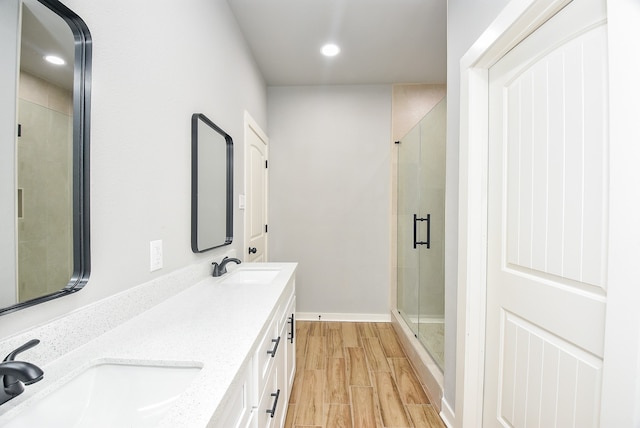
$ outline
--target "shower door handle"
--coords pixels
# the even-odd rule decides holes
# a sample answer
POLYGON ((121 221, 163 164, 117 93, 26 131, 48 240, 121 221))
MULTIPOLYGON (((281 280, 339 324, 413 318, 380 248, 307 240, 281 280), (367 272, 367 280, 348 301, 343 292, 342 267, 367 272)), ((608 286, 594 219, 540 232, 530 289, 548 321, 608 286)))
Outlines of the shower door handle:
POLYGON ((427 214, 426 218, 418 218, 416 213, 413 217, 413 249, 417 248, 417 245, 426 245, 427 249, 431 248, 430 247, 430 214, 427 214), (418 229, 417 224, 420 220, 420 222, 427 221, 427 237, 426 241, 417 241, 418 229))

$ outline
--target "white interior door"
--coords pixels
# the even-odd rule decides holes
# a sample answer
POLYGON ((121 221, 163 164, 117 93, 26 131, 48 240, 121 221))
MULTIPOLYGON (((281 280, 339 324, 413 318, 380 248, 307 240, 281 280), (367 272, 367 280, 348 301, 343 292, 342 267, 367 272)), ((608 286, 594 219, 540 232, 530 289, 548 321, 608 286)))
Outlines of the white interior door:
POLYGON ((608 208, 608 103, 606 6, 603 0, 574 0, 496 63, 489 71, 489 157, 486 350, 483 427, 599 427, 607 288, 608 208))
POLYGON ((245 168, 246 174, 245 181, 246 185, 245 230, 245 261, 250 262, 268 262, 268 227, 267 219, 268 187, 268 138, 251 117, 246 113, 245 118, 245 135, 246 143, 245 147, 246 161, 245 168))

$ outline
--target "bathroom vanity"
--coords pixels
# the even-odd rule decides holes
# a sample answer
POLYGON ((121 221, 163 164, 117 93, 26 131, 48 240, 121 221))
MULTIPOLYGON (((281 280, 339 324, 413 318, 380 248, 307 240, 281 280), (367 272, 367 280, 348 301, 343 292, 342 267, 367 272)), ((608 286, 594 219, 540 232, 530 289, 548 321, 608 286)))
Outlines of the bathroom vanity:
MULTIPOLYGON (((281 295, 258 338, 257 344, 252 351, 249 360, 237 378, 237 382, 228 390, 225 399, 212 421, 211 426, 230 427, 256 427, 261 428, 282 427, 285 420, 287 407, 295 373, 295 292, 294 279, 292 279, 281 295)), ((250 283, 262 276, 268 280, 271 275, 276 275, 278 271, 244 269, 238 271, 227 280, 231 282, 243 281, 250 283)))
MULTIPOLYGON (((81 327, 105 330, 96 337, 56 357, 47 357, 46 352, 56 352, 51 326, 42 326, 20 335, 41 339, 42 354, 24 352, 24 360, 36 363, 45 371, 44 380, 26 387, 25 393, 0 406, 0 426, 11 428, 26 426, 124 426, 147 427, 240 427, 267 428, 283 426, 295 370, 295 275, 296 263, 247 263, 218 278, 208 277, 111 328, 105 329, 104 324, 110 324, 109 311, 100 309, 100 302, 92 308, 81 309, 92 313, 90 325, 81 327)), ((118 307, 130 300, 144 300, 144 293, 152 293, 154 288, 146 286, 147 290, 132 291, 136 296, 118 295, 118 307)), ((0 352, 9 344, 5 341, 0 352)))

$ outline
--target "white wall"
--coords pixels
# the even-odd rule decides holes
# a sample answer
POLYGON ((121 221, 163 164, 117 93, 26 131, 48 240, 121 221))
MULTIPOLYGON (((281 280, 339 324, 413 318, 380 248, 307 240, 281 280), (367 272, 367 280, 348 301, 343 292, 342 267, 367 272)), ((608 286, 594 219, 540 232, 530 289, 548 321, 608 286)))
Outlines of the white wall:
MULTIPOLYGON (((243 187, 243 116, 246 109, 262 128, 266 128, 266 88, 226 2, 222 0, 188 0, 183 2, 142 0, 135 1, 65 0, 65 4, 85 19, 93 38, 93 57, 91 143, 91 277, 85 289, 73 295, 3 316, 0 323, 0 338, 51 319, 72 310, 189 265, 211 259, 230 248, 226 247, 199 255, 193 254, 190 247, 190 119, 193 112, 204 113, 235 139, 235 194, 243 187), (164 250, 164 268, 149 274, 149 241, 162 239, 164 250)), ((243 241, 242 213, 235 208, 233 248, 240 249, 243 241)))
POLYGON ((447 173, 446 208, 447 212, 445 254, 445 385, 444 397, 451 406, 455 401, 455 352, 456 330, 457 290, 458 216, 458 181, 459 167, 458 162, 460 103, 460 59, 505 6, 509 0, 448 0, 447 61, 447 173))
POLYGON ((268 87, 268 101, 270 152, 270 207, 269 224, 271 261, 298 261, 297 282, 297 311, 320 315, 331 314, 374 314, 387 316, 389 312, 389 255, 391 123, 391 85, 378 86, 282 87, 268 87))

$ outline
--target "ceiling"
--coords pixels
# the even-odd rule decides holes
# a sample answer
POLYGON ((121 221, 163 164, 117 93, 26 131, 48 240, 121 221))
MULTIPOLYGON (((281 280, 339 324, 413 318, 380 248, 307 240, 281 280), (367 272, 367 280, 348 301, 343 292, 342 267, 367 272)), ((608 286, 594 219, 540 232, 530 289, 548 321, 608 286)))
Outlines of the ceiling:
POLYGON ((22 70, 62 87, 70 91, 73 89, 74 67, 74 36, 68 24, 58 15, 37 1, 33 0, 25 0, 22 15, 21 51, 20 58, 20 66, 22 70), (54 54, 64 59, 67 63, 62 66, 55 66, 44 61, 43 57, 48 54, 54 54))
POLYGON ((235 16, 267 84, 271 86, 288 85, 388 84, 393 83, 446 83, 446 0, 227 0, 235 16), (320 47, 327 42, 337 43, 342 49, 337 57, 326 58, 320 54, 320 47))

